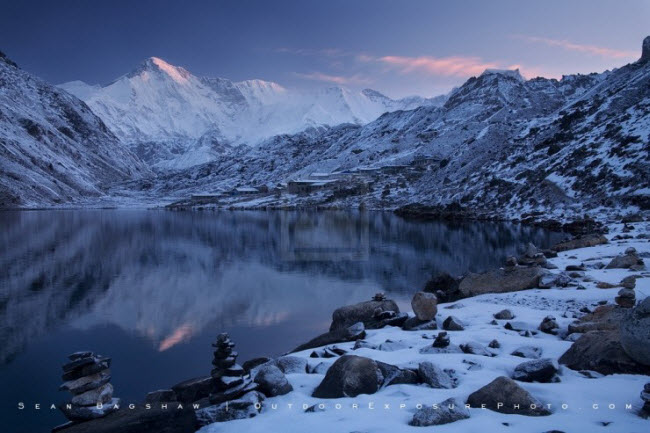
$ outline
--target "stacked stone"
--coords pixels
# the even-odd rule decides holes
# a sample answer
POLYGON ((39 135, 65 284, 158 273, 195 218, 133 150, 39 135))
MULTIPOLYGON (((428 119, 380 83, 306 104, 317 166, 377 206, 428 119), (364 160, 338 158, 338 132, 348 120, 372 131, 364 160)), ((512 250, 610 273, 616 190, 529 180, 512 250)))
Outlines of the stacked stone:
POLYGON ((110 367, 111 359, 97 355, 89 351, 73 353, 68 357, 70 361, 62 366, 63 372, 62 378, 64 382, 59 389, 69 391, 73 396, 71 401, 60 406, 61 410, 70 421, 83 421, 102 417, 115 410, 119 405, 121 399, 113 398, 113 388, 110 382, 110 367))
POLYGON ((432 344, 432 347, 439 348, 444 348, 450 345, 450 337, 449 337, 447 332, 439 332, 432 344))
POLYGON ((214 381, 214 391, 210 396, 210 403, 216 404, 236 399, 251 391, 256 389, 256 385, 251 378, 240 365, 235 362, 238 355, 233 349, 235 345, 230 339, 227 333, 223 333, 218 336, 216 342, 212 345, 215 347, 214 356, 212 363, 215 368, 212 370, 211 375, 214 381))
POLYGON ((640 396, 644 403, 642 410, 645 415, 646 416, 650 416, 650 382, 649 382, 644 385, 644 389, 640 396))
POLYGON ((615 297, 615 302, 620 306, 626 308, 633 308, 636 302, 635 293, 635 289, 623 288, 618 292, 618 296, 615 297))
POLYGON ((379 292, 375 294, 372 299, 374 301, 381 302, 387 300, 387 298, 383 292, 379 292))

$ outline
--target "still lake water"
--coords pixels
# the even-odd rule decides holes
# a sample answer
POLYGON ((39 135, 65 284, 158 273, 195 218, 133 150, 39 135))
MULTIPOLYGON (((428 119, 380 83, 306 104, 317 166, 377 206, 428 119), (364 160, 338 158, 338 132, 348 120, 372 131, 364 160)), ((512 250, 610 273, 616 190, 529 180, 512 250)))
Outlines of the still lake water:
POLYGON ((211 343, 219 332, 228 331, 237 346, 240 363, 256 356, 278 356, 328 329, 334 308, 369 299, 375 292, 384 291, 408 311, 410 298, 435 272, 444 270, 457 275, 499 266, 506 256, 522 251, 527 241, 546 248, 563 236, 533 227, 495 223, 408 222, 388 212, 175 212, 136 210, 0 211, 0 418, 3 432, 44 432, 65 420, 57 410, 48 410, 49 404, 63 402, 69 395, 59 391, 61 367, 69 353, 87 349, 113 358, 112 379, 116 395, 125 403, 142 401, 148 391, 165 388, 192 377, 210 374, 211 343), (18 411, 18 402, 25 402, 27 409, 18 411), (33 409, 38 402, 44 409, 33 409))

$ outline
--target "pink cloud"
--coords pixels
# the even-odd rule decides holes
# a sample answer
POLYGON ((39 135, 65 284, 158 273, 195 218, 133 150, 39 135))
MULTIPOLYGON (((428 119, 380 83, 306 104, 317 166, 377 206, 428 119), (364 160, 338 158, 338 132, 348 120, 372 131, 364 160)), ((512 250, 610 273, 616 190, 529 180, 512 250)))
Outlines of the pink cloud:
POLYGON ((333 83, 341 85, 348 84, 367 84, 371 81, 358 75, 350 76, 332 75, 319 72, 313 72, 311 73, 295 73, 295 75, 301 78, 309 80, 327 82, 333 83))
POLYGON ((476 57, 453 56, 440 58, 428 56, 411 57, 399 56, 384 56, 376 59, 378 61, 389 66, 396 67, 403 73, 422 72, 434 75, 467 77, 480 74, 486 69, 499 67, 499 65, 493 62, 484 62, 480 58, 476 57))
POLYGON ((623 58, 635 58, 638 54, 638 53, 631 51, 620 50, 592 45, 574 43, 567 40, 561 40, 542 37, 519 35, 515 35, 515 37, 534 43, 541 43, 549 46, 562 48, 566 50, 596 55, 608 58, 618 59, 623 58))

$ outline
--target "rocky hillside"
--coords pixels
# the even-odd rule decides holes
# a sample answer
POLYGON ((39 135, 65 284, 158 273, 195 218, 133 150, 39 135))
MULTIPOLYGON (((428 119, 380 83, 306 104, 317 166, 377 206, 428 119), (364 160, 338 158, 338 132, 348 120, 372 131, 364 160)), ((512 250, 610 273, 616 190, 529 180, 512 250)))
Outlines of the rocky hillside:
POLYGON ((70 203, 83 198, 97 198, 104 195, 106 185, 129 179, 138 179, 150 173, 148 168, 134 155, 123 146, 104 124, 82 101, 62 90, 52 86, 22 70, 0 52, 0 207, 27 207, 70 203))
POLYGON ((342 126, 290 136, 275 137, 253 151, 245 151, 183 173, 162 178, 159 191, 163 194, 173 191, 214 190, 235 185, 262 184, 269 185, 318 173, 402 165, 403 169, 384 176, 379 169, 372 177, 374 184, 369 192, 341 196, 336 194, 317 194, 310 197, 283 196, 275 200, 263 200, 264 206, 309 205, 357 206, 361 202, 371 207, 395 208, 417 202, 430 206, 459 205, 483 214, 517 217, 531 212, 552 210, 557 217, 600 208, 648 209, 650 189, 650 86, 649 42, 647 37, 641 60, 601 74, 564 76, 561 80, 538 78, 526 81, 515 71, 487 71, 453 91, 443 107, 422 107, 414 110, 389 113, 364 126, 342 126), (423 156, 434 162, 423 172, 407 167, 423 156))

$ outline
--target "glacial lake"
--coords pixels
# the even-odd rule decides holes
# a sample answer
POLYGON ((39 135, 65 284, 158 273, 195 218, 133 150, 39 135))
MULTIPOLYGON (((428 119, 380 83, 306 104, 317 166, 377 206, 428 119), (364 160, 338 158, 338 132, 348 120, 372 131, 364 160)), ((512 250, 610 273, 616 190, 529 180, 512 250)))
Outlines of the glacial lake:
POLYGON ((245 211, 178 212, 145 210, 0 211, 0 419, 10 432, 43 433, 66 421, 58 410, 49 410, 50 404, 64 402, 70 395, 59 391, 61 366, 72 351, 89 350, 112 358, 112 383, 123 404, 141 402, 148 391, 169 387, 185 379, 210 374, 213 341, 218 333, 228 331, 236 344, 240 363, 257 356, 278 356, 328 329, 334 308, 370 299, 377 292, 384 292, 409 311, 411 294, 422 288, 433 273, 444 270, 456 275, 499 267, 507 256, 523 251, 527 241, 545 249, 565 235, 527 226, 501 223, 474 222, 460 223, 406 221, 389 212, 245 211), (18 402, 24 402, 27 408, 18 411, 18 402))

